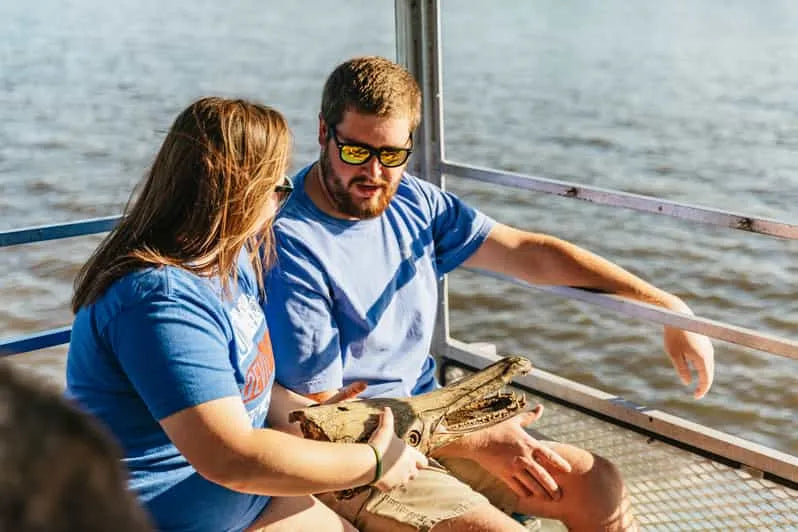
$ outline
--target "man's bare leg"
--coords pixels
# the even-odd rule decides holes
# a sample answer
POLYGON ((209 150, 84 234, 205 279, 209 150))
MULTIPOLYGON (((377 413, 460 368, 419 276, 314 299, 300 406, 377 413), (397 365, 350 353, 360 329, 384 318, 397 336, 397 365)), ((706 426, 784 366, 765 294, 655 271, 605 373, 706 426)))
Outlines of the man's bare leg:
POLYGON ((636 529, 627 493, 621 475, 616 466, 606 459, 574 446, 549 441, 550 446, 572 465, 572 473, 560 473, 556 472, 552 475, 560 487, 562 495, 559 500, 553 501, 539 497, 519 498, 516 512, 559 519, 572 531, 624 531, 636 529))
POLYGON ((551 472, 560 487, 561 497, 555 500, 538 496, 518 497, 503 483, 472 461, 457 459, 446 459, 444 463, 456 477, 471 485, 473 489, 485 495, 497 506, 505 511, 561 520, 571 531, 624 531, 636 529, 627 493, 619 471, 611 462, 580 448, 555 442, 545 442, 572 465, 571 473, 551 472))

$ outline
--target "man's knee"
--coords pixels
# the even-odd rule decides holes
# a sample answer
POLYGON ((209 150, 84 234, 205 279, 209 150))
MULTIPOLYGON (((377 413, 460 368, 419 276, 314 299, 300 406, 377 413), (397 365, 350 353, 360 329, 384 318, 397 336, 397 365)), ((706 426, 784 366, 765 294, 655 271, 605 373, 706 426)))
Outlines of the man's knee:
POLYGON ((625 496, 625 488, 621 473, 617 466, 608 460, 598 455, 593 455, 593 466, 587 473, 587 484, 586 489, 593 494, 592 498, 598 502, 603 502, 602 506, 609 509, 616 509, 625 496))
POLYGON ((554 473, 556 479, 563 491, 563 496, 572 495, 578 493, 581 498, 586 496, 592 500, 597 497, 614 501, 620 500, 624 492, 624 483, 619 469, 609 460, 586 450, 565 444, 551 444, 555 451, 568 461, 572 468, 571 473, 554 473))
POLYGON ((563 479, 563 499, 570 506, 576 501, 582 501, 578 505, 578 512, 569 512, 564 520, 572 530, 626 530, 633 521, 627 494, 621 473, 615 464, 603 457, 585 451, 590 457, 578 463, 567 480, 563 479))
POLYGON ((552 473, 561 490, 561 497, 555 501, 541 499, 537 497, 529 497, 517 499, 516 511, 523 513, 562 520, 571 530, 589 530, 588 524, 608 523, 606 529, 611 530, 615 528, 611 523, 624 522, 628 511, 628 503, 622 475, 617 467, 607 459, 580 448, 565 444, 551 443, 552 448, 572 465, 571 473, 552 473))

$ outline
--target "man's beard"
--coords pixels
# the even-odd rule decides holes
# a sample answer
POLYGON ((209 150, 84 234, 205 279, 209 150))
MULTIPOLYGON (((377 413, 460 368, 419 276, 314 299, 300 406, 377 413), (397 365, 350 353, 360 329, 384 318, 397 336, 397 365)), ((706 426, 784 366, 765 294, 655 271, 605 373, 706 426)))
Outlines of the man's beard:
POLYGON ((373 197, 366 200, 356 201, 348 189, 361 183, 375 182, 365 177, 355 177, 349 183, 349 187, 345 186, 341 178, 334 173, 330 160, 330 153, 325 147, 320 153, 320 178, 323 186, 329 194, 327 196, 336 210, 347 216, 360 219, 376 218, 383 213, 394 196, 398 187, 398 182, 392 185, 388 183, 381 183, 381 188, 373 197))

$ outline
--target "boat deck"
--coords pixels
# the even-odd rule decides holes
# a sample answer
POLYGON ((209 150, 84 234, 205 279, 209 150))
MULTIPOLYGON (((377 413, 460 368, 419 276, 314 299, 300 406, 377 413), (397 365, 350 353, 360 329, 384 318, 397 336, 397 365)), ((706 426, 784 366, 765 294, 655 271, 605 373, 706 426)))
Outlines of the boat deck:
MULTIPOLYGON (((763 473, 716 456, 708 455, 681 443, 635 429, 534 389, 526 385, 512 387, 525 393, 531 404, 542 403, 545 408, 543 416, 535 423, 535 429, 553 440, 570 443, 607 458, 619 467, 623 474, 640 528, 647 531, 721 530, 798 530, 798 490, 788 481, 782 483, 767 479, 763 473)), ((471 371, 463 363, 451 358, 443 359, 442 381, 450 382, 471 371)), ((536 520, 529 523, 530 530, 553 531, 566 530, 558 521, 536 520)), ((525 382, 535 384, 535 372, 525 382)))

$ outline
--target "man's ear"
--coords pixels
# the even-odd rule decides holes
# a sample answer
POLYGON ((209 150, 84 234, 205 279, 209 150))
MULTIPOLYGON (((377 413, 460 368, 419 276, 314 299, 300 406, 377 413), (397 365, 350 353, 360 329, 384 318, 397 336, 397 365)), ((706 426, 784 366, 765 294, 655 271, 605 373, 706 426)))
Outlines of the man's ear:
POLYGON ((328 140, 327 137, 328 129, 327 125, 325 121, 322 116, 320 112, 319 117, 318 141, 320 146, 323 147, 325 146, 328 140))

